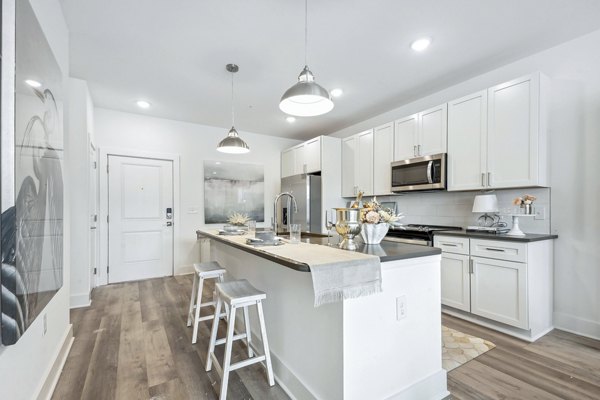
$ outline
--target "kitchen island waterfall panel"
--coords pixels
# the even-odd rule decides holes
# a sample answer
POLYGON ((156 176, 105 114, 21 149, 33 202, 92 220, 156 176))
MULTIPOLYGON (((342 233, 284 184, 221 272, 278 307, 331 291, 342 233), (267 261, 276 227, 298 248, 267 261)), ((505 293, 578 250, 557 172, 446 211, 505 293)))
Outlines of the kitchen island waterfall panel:
MULTIPOLYGON (((226 279, 247 279, 254 286, 268 295, 263 303, 274 371, 277 381, 294 397, 300 399, 363 399, 408 398, 441 399, 448 395, 446 387, 446 373, 441 367, 441 339, 440 254, 382 262, 382 282, 383 292, 369 296, 328 304, 315 308, 313 304, 314 294, 310 273, 295 270, 258 254, 251 249, 238 247, 224 241, 211 239, 211 259, 217 261, 227 269, 226 279), (398 297, 405 299, 405 316, 399 319, 396 305, 398 297)), ((261 351, 259 328, 251 317, 251 329, 256 349, 261 351)), ((423 247, 396 243, 395 246, 423 247)))

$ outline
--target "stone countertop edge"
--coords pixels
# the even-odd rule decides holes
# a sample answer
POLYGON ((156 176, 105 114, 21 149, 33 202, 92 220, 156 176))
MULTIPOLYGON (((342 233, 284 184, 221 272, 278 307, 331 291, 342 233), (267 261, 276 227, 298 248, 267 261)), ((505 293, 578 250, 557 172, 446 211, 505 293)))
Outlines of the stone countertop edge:
MULTIPOLYGON (((394 242, 384 241, 379 245, 368 246, 366 245, 361 246, 357 252, 364 254, 378 255, 369 251, 371 250, 380 249, 396 250, 390 255, 379 255, 381 262, 384 262, 423 257, 432 256, 441 254, 441 249, 433 247, 400 243, 394 242)), ((213 239, 222 243, 277 263, 300 272, 311 272, 310 268, 308 264, 300 262, 296 262, 287 258, 284 258, 233 242, 214 234, 200 230, 196 230, 197 239, 206 238, 213 239)))
POLYGON ((532 242, 557 239, 559 235, 553 234, 527 234, 524 236, 512 236, 504 234, 494 234, 473 232, 461 231, 436 231, 433 235, 445 236, 466 237, 480 239, 506 241, 521 242, 532 242))

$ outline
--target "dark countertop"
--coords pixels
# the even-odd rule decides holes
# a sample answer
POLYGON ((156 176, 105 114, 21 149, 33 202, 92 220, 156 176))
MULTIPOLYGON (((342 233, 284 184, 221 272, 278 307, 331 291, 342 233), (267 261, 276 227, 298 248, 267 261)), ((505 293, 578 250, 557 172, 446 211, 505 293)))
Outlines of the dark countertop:
MULTIPOLYGON (((382 241, 380 245, 367 245, 363 244, 361 238, 354 239, 358 246, 357 252, 372 255, 379 256, 381 262, 385 262, 429 256, 441 254, 441 249, 425 246, 386 241, 382 241)), ((306 264, 301 262, 297 262, 268 253, 259 250, 251 247, 240 245, 234 242, 228 241, 225 237, 198 230, 196 232, 198 238, 205 237, 212 239, 269 260, 301 272, 310 272, 310 267, 306 264)), ((327 245, 327 236, 318 234, 304 234, 303 232, 301 242, 319 245, 327 245)), ((337 238, 333 237, 330 242, 337 244, 337 238)), ((279 236, 285 237, 283 234, 279 236)))
POLYGON ((532 242, 555 239, 558 238, 558 235, 550 234, 527 234, 524 236, 511 236, 504 234, 493 234, 476 232, 456 231, 436 231, 434 235, 446 236, 467 237, 477 239, 497 240, 502 241, 525 242, 532 242))

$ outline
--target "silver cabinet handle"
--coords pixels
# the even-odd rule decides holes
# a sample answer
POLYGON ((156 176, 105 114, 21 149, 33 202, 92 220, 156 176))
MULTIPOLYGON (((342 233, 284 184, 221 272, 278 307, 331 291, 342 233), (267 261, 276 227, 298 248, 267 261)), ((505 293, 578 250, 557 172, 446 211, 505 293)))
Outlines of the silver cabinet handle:
POLYGON ((484 187, 485 187, 485 173, 482 172, 481 175, 481 186, 484 187))
POLYGON ((417 155, 419 155, 420 157, 421 153, 421 145, 418 145, 417 148, 417 155))
POLYGON ((485 249, 489 251, 504 252, 506 251, 504 249, 492 248, 486 247, 485 249))
POLYGON ((416 158, 417 152, 417 147, 415 144, 413 147, 413 154, 416 158))
POLYGON ((491 179, 491 172, 488 172, 487 175, 487 186, 492 186, 491 179))
POLYGON ((472 274, 473 274, 474 270, 473 265, 473 259, 470 259, 469 262, 469 273, 472 274))
POLYGON ((457 244, 449 243, 441 243, 441 245, 446 246, 457 247, 457 244))

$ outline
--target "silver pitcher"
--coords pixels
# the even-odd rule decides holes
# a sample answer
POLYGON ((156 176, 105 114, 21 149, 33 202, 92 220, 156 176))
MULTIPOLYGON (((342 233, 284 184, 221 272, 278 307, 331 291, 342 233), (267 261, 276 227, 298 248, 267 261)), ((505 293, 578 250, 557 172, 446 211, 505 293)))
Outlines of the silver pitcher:
POLYGON ((356 250, 357 246, 354 241, 354 237, 358 235, 361 231, 360 212, 360 208, 335 208, 336 214, 336 221, 335 227, 337 232, 343 239, 338 246, 342 249, 349 250, 356 250))

